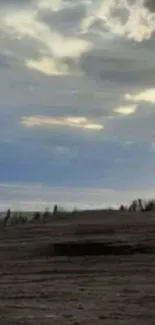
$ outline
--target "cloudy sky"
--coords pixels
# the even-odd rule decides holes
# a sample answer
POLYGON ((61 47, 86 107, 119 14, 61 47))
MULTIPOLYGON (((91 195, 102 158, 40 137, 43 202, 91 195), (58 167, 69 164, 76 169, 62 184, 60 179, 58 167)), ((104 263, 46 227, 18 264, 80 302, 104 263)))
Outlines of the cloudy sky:
POLYGON ((34 209, 47 206, 51 207, 56 202, 67 207, 100 207, 120 204, 122 202, 129 202, 136 197, 155 197, 155 37, 155 0, 149 0, 0 0, 0 209, 10 206, 13 208, 34 209))

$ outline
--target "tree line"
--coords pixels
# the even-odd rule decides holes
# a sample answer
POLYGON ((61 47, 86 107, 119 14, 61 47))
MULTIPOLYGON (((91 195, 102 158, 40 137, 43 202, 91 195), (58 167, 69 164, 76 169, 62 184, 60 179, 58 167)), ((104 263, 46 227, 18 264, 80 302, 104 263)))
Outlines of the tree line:
POLYGON ((155 211, 155 202, 154 198, 153 200, 143 200, 139 198, 140 199, 137 199, 133 200, 131 204, 127 207, 123 205, 120 206, 120 210, 122 211, 125 210, 123 211, 136 212, 148 212, 155 211))
MULTIPOLYGON (((3 221, 4 226, 11 225, 23 224, 30 223, 44 223, 49 221, 56 217, 58 217, 63 216, 63 217, 67 216, 72 213, 72 216, 76 213, 78 212, 74 211, 70 213, 60 208, 60 210, 57 204, 55 204, 52 212, 51 212, 47 209, 43 212, 34 212, 31 218, 29 219, 21 212, 14 212, 14 213, 9 209, 8 209, 4 218, 3 221)), ((148 212, 155 211, 155 200, 143 200, 139 198, 140 199, 137 199, 133 200, 129 206, 121 205, 118 210, 120 211, 133 212, 148 212)), ((113 210, 115 209, 111 209, 109 210, 113 210)))
POLYGON ((40 212, 34 212, 34 213, 31 219, 29 221, 28 219, 22 212, 18 212, 12 213, 11 209, 8 209, 5 216, 3 222, 5 227, 6 226, 9 224, 11 225, 24 224, 25 224, 29 222, 32 223, 43 223, 50 220, 51 218, 56 216, 59 212, 58 211, 58 206, 56 205, 54 205, 53 212, 48 211, 48 209, 44 210, 46 211, 42 213, 40 212))

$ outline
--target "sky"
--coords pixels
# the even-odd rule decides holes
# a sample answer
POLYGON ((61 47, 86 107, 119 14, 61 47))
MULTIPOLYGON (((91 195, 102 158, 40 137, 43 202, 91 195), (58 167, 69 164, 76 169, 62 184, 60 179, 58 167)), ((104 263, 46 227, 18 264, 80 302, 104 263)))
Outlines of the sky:
POLYGON ((155 196, 155 61, 154 57, 155 47, 155 0, 149 0, 0 0, 0 210, 8 208, 32 210, 50 208, 56 203, 66 208, 101 208, 107 206, 117 206, 138 197, 147 198, 155 196))

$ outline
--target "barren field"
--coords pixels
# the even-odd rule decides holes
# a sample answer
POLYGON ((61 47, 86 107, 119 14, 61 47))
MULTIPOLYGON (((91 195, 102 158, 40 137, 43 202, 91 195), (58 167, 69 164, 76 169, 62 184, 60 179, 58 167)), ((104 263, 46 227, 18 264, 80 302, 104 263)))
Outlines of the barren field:
POLYGON ((123 214, 116 212, 91 212, 63 218, 41 225, 8 226, 0 229, 0 325, 13 325, 17 324, 30 325, 64 325, 68 324, 77 325, 87 324, 92 325, 102 324, 109 325, 131 325, 155 324, 155 214, 134 214, 129 213, 123 214))

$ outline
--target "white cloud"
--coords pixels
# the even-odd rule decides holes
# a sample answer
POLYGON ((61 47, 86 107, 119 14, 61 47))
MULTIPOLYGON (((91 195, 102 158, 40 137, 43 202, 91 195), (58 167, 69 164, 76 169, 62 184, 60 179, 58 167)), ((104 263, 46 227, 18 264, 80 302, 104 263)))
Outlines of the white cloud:
POLYGON ((57 126, 61 126, 77 128, 85 129, 89 129, 98 131, 104 129, 104 126, 100 124, 94 123, 90 121, 85 117, 72 117, 58 118, 46 116, 30 116, 28 117, 22 117, 21 122, 21 124, 27 127, 42 127, 57 126))
POLYGON ((155 30, 155 14, 150 12, 145 6, 144 0, 131 1, 127 0, 122 0, 118 1, 114 0, 104 0, 99 2, 101 3, 94 8, 94 4, 89 6, 89 10, 86 17, 81 24, 81 32, 87 32, 94 23, 99 20, 103 23, 103 29, 105 28, 109 30, 110 32, 119 36, 125 36, 130 39, 140 42, 145 39, 149 39, 155 30))
POLYGON ((64 38, 64 37, 57 33, 53 33, 52 38, 53 36, 53 42, 50 46, 53 53, 56 57, 67 57, 74 58, 79 57, 84 53, 89 51, 92 47, 91 43, 90 43, 87 41, 81 39, 69 37, 68 38, 64 38))
POLYGON ((27 68, 36 70, 42 73, 50 76, 51 75, 68 75, 70 71, 67 65, 62 63, 58 61, 53 58, 49 58, 45 57, 37 60, 25 60, 25 65, 27 68))
POLYGON ((129 101, 140 102, 142 102, 155 103, 155 88, 151 88, 149 89, 145 89, 144 91, 136 93, 137 94, 125 94, 124 98, 129 101))
POLYGON ((22 39, 29 38, 36 41, 41 44, 40 50, 42 50, 42 45, 46 49, 49 55, 60 58, 66 58, 64 57, 74 58, 78 58, 84 53, 90 50, 92 46, 90 42, 79 38, 73 37, 65 37, 59 33, 51 30, 49 26, 45 23, 38 20, 38 16, 36 10, 20 10, 22 11, 11 12, 7 12, 1 19, 0 28, 6 36, 6 34, 15 39, 22 39))
POLYGON ((59 11, 62 7, 62 0, 36 0, 36 5, 39 10, 44 10, 42 11, 46 10, 45 11, 47 10, 54 11, 59 11))
POLYGON ((36 12, 34 11, 26 10, 22 10, 20 11, 13 12, 8 12, 2 17, 1 18, 1 29, 6 33, 10 34, 12 37, 17 38, 29 37, 38 39, 40 38, 39 34, 44 30, 45 26, 42 25, 42 23, 37 22, 36 17, 36 12))
POLYGON ((125 106, 121 106, 114 109, 114 113, 115 112, 122 115, 130 115, 135 113, 137 108, 137 105, 123 105, 125 106))

